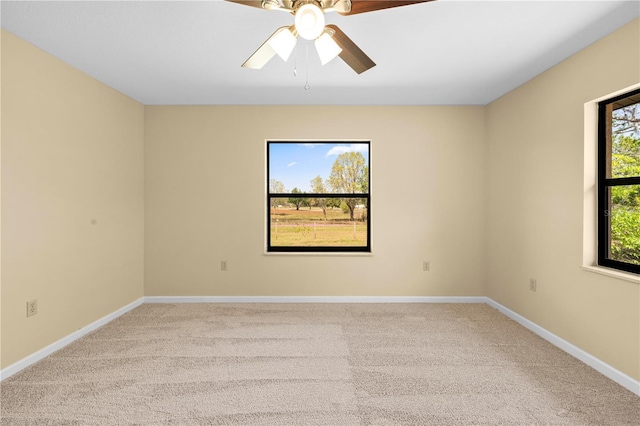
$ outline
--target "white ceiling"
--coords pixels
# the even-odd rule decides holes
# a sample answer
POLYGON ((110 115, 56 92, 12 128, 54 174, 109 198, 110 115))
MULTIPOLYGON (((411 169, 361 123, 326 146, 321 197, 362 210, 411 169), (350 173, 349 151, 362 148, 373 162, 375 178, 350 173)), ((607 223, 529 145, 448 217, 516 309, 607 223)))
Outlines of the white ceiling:
POLYGON ((626 1, 481 1, 443 0, 351 16, 327 14, 327 23, 335 23, 376 62, 377 66, 359 76, 338 58, 322 67, 312 44, 300 39, 297 50, 286 63, 276 56, 261 71, 239 67, 278 27, 293 23, 293 16, 279 11, 268 11, 223 1, 42 1, 1 1, 1 20, 3 28, 146 105, 284 104, 405 105, 487 104, 640 15, 640 0, 626 1), (310 90, 304 90, 307 65, 310 90), (297 61, 297 78, 292 74, 297 61))

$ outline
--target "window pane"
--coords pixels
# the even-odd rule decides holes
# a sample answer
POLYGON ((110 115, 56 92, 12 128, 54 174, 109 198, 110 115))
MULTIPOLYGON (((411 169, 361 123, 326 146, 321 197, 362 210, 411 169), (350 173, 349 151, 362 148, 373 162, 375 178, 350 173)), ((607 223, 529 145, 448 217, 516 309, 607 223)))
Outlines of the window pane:
POLYGON ((305 142, 268 142, 268 153, 269 193, 278 193, 368 193, 369 163, 369 142, 319 142, 315 143, 305 142))
POLYGON ((367 235, 368 217, 367 200, 353 197, 343 198, 318 198, 272 197, 270 211, 270 246, 275 247, 367 247, 367 235))
POLYGON ((627 186, 618 186, 609 188, 610 202, 610 259, 633 264, 640 265, 640 185, 631 185, 627 186))
POLYGON ((634 103, 630 105, 622 106, 615 105, 612 114, 611 139, 611 178, 618 178, 636 176, 640 176, 640 104, 634 103))

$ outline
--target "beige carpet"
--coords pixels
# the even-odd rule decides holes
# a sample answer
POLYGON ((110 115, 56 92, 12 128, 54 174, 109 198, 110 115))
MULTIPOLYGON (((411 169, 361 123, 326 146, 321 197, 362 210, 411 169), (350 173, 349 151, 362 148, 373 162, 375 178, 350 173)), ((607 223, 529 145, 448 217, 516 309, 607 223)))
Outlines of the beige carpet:
POLYGON ((640 425, 640 398, 540 338, 488 306, 480 304, 168 304, 145 304, 1 383, 1 425, 243 425, 600 425, 640 425))

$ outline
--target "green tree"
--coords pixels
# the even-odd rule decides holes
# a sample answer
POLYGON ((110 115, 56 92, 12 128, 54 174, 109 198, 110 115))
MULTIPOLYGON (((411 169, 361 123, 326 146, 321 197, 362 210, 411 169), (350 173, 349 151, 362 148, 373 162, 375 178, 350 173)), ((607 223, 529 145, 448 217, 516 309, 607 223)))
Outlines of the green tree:
MULTIPOLYGON (((273 178, 269 180, 269 191, 271 194, 276 193, 285 193, 286 191, 285 187, 283 183, 273 178)), ((278 204, 279 199, 275 198, 271 198, 271 208, 275 211, 276 208, 278 204)))
MULTIPOLYGON (((611 187, 611 208, 610 212, 611 228, 611 255, 613 259, 634 264, 640 264, 640 184, 611 187)), ((640 104, 636 104, 614 110, 612 118, 611 177, 618 178, 640 176, 640 104)))
MULTIPOLYGON (((326 187, 320 175, 310 181, 313 194, 314 193, 326 193, 327 191, 326 187)), ((327 198, 313 198, 313 204, 321 208, 323 213, 324 219, 326 222, 327 218, 327 198)))
POLYGON ((636 103, 631 105, 614 110, 612 114, 612 125, 614 134, 623 135, 621 134, 633 133, 637 134, 640 133, 640 103, 636 103))
MULTIPOLYGON (((330 176, 328 181, 332 190, 337 193, 354 194, 363 193, 368 186, 368 173, 365 173, 366 169, 366 161, 361 152, 347 152, 339 155, 333 164, 330 176)), ((343 200, 349 209, 350 216, 350 220, 354 221, 354 210, 359 198, 351 197, 343 200)))
POLYGON ((339 208, 340 208, 341 204, 341 200, 337 198, 328 198, 326 201, 326 205, 328 209, 339 208))
MULTIPOLYGON (((359 184, 362 189, 362 192, 367 193, 369 192, 369 167, 365 166, 362 174, 360 178, 359 184)), ((364 198, 360 200, 364 206, 364 210, 362 216, 362 220, 365 221, 368 219, 368 199, 364 198)))
MULTIPOLYGON (((611 177, 618 178, 640 176, 640 133, 637 137, 626 135, 614 134, 612 140, 611 171, 611 177)), ((612 193, 612 204, 617 205, 631 207, 640 207, 640 185, 618 186, 612 193)))
POLYGON ((616 260, 640 265, 640 209, 620 206, 612 209, 610 218, 611 222, 611 257, 616 260))
MULTIPOLYGON (((296 210, 299 210, 300 206, 305 206, 309 204, 307 198, 292 197, 288 199, 289 203, 294 205, 296 206, 296 210)), ((293 194, 302 194, 303 192, 296 187, 294 187, 291 192, 293 194)))

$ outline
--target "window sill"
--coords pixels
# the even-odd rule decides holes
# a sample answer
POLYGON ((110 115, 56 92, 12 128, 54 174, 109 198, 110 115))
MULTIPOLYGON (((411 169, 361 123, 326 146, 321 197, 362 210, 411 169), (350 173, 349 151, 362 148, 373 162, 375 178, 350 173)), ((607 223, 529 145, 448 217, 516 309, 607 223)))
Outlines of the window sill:
POLYGON ((369 257, 373 256, 373 252, 266 252, 265 250, 264 255, 267 256, 298 256, 321 257, 369 257))
POLYGON ((580 267, 586 271, 595 273, 619 279, 627 281, 638 284, 640 284, 640 276, 635 274, 604 267, 600 266, 590 266, 584 265, 580 267))

